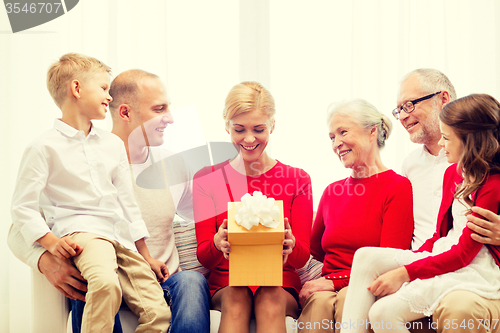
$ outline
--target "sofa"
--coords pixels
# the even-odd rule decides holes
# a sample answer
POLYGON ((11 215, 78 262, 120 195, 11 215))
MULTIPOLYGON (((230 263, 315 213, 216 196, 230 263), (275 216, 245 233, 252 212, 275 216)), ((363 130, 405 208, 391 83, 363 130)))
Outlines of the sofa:
MULTIPOLYGON (((70 333, 72 332, 69 300, 57 291, 40 272, 32 269, 32 331, 39 333, 70 333)), ((206 276, 210 272, 198 262, 196 255, 196 240, 194 224, 184 225, 175 220, 174 227, 175 239, 180 258, 180 265, 182 270, 192 270, 197 271, 206 276)), ((318 278, 321 275, 322 263, 310 258, 307 264, 302 268, 298 270, 299 275, 303 284, 307 281, 318 278)), ((120 317, 124 333, 133 333, 137 325, 137 318, 125 305, 120 310, 120 317)), ((220 312, 215 310, 210 310, 211 328, 211 333, 217 333, 220 321, 220 312)), ((295 321, 292 317, 287 317, 287 333, 296 333, 295 321)), ((255 321, 250 322, 250 332, 255 332, 255 321)))

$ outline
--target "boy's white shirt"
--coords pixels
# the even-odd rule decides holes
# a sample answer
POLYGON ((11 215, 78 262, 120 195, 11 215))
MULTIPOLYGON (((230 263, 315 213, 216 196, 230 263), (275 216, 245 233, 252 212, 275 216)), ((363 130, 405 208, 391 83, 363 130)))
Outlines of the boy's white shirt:
MULTIPOLYGON (((146 240, 151 255, 155 258, 165 262, 171 275, 178 270, 179 257, 172 237, 168 243, 166 239, 161 240, 161 234, 171 226, 172 221, 169 217, 174 215, 173 220, 182 219, 181 223, 186 224, 194 223, 192 213, 192 180, 193 170, 184 165, 179 165, 175 166, 175 173, 181 173, 181 177, 187 181, 169 185, 170 201, 168 199, 168 195, 164 192, 162 196, 153 195, 154 200, 149 201, 148 199, 151 195, 155 194, 154 191, 143 191, 149 192, 149 196, 141 196, 142 193, 134 192, 140 203, 141 212, 149 211, 152 215, 161 216, 160 219, 152 219, 154 222, 147 216, 148 225, 147 226, 152 236, 146 240), (147 208, 152 206, 158 208, 157 201, 161 202, 162 209, 169 210, 167 214, 162 216, 163 211, 155 209, 152 210, 147 208), (149 203, 144 204, 140 198, 142 198, 149 203), (162 231, 157 232, 158 228, 162 231), (166 200, 162 201, 166 196, 166 200), (178 216, 174 214, 177 212, 178 216)), ((9 232, 8 239, 8 245, 17 258, 34 269, 38 269, 39 258, 46 251, 37 242, 32 246, 27 246, 18 226, 13 224, 9 232)), ((154 159, 149 158, 145 163, 137 165, 129 165, 133 171, 134 179, 143 171, 152 165, 152 161, 161 161, 165 158, 171 157, 173 153, 158 147, 153 147, 149 149, 154 159)), ((137 191, 138 186, 134 184, 134 190, 137 191)), ((157 180, 163 183, 163 178, 157 180)))
POLYGON ((123 142, 115 135, 92 126, 88 136, 56 118, 53 128, 38 138, 27 147, 23 156, 12 201, 12 223, 18 227, 28 246, 32 246, 36 241, 48 232, 52 232, 59 238, 74 232, 91 232, 116 241, 131 250, 136 250, 135 241, 149 236, 147 229, 132 191, 132 184, 127 156, 123 142), (39 213, 42 209, 44 217, 39 213))

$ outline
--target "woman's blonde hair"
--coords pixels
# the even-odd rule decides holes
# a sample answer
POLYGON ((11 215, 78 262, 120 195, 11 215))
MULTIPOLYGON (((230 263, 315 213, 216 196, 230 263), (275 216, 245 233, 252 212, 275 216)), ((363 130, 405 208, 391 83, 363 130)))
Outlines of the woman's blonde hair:
POLYGON ((234 86, 227 95, 223 112, 223 118, 225 122, 226 129, 229 129, 230 120, 234 117, 245 112, 257 110, 269 116, 269 120, 272 124, 274 122, 275 108, 275 104, 274 99, 268 90, 259 83, 250 81, 248 82, 243 82, 234 86))

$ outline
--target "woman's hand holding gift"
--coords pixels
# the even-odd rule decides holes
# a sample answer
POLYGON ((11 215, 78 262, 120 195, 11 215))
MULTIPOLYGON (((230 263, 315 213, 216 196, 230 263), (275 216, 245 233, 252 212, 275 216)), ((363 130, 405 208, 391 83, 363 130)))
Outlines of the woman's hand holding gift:
POLYGON ((283 264, 287 263, 288 256, 291 254, 296 243, 296 240, 292 232, 292 230, 287 218, 284 218, 285 230, 284 236, 285 238, 283 241, 283 264))
POLYGON ((228 241, 227 220, 228 219, 224 219, 216 234, 214 236, 213 241, 216 248, 223 253, 225 259, 229 259, 230 248, 230 244, 228 241))

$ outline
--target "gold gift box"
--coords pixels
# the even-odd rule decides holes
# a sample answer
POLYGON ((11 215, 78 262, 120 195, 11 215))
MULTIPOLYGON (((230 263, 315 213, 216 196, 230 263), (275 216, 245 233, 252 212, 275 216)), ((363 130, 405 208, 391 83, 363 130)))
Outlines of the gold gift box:
POLYGON ((281 201, 275 201, 275 205, 280 209, 280 224, 275 228, 269 228, 260 224, 253 227, 249 230, 237 224, 234 217, 241 206, 241 202, 228 202, 228 240, 231 246, 231 251, 229 257, 229 286, 282 286, 283 280, 283 247, 284 233, 283 202, 281 201))

